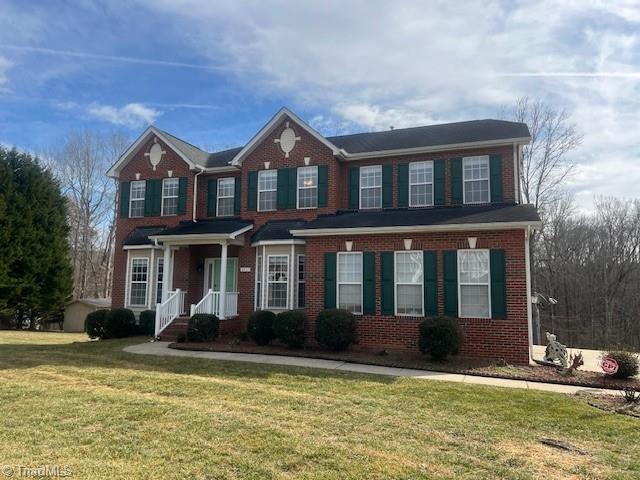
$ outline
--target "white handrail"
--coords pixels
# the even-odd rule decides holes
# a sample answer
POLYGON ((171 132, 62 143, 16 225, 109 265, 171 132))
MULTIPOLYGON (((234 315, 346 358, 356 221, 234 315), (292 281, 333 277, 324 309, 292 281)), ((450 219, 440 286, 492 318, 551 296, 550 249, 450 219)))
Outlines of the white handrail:
POLYGON ((192 316, 196 314, 200 314, 213 313, 214 309, 214 294, 213 290, 209 289, 206 295, 195 305, 191 304, 190 315, 192 316))
MULTIPOLYGON (((223 317, 220 314, 220 303, 221 293, 209 289, 207 293, 197 304, 191 306, 191 315, 202 313, 209 314, 214 314, 219 317, 223 317)), ((238 299, 239 293, 237 292, 226 292, 225 313, 224 318, 237 316, 238 299)))
POLYGON ((176 318, 180 315, 185 313, 184 308, 184 303, 186 292, 176 289, 177 290, 168 292, 168 297, 165 302, 157 304, 156 309, 155 336, 157 336, 176 318))

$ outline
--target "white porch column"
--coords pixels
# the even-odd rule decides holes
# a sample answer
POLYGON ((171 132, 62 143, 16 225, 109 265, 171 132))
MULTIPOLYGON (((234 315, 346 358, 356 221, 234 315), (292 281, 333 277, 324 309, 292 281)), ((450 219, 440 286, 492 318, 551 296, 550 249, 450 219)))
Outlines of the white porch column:
POLYGON ((221 243, 221 250, 220 273, 220 296, 219 305, 220 313, 219 318, 224 320, 226 309, 226 295, 227 287, 226 283, 227 277, 226 273, 227 271, 227 253, 228 247, 226 241, 221 243))
POLYGON ((170 287, 171 280, 173 275, 172 254, 171 247, 167 245, 163 245, 163 277, 162 294, 162 298, 156 303, 162 303, 167 300, 170 287))

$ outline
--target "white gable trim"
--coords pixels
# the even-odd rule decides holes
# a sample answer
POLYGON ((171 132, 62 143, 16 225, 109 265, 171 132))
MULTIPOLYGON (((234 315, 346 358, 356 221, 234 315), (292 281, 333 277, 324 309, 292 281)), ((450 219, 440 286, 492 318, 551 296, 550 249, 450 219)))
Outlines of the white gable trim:
POLYGON ((159 130, 152 126, 149 126, 127 150, 121 155, 117 161, 107 172, 108 177, 117 178, 119 175, 119 171, 130 161, 140 148, 148 139, 152 135, 156 136, 172 148, 192 169, 195 168, 203 169, 194 163, 172 143, 170 139, 159 130))
POLYGON ((346 156, 346 152, 340 149, 329 141, 305 122, 284 106, 276 114, 244 147, 232 160, 231 165, 240 166, 245 158, 276 128, 285 117, 288 117, 309 133, 321 143, 331 150, 334 155, 346 156))

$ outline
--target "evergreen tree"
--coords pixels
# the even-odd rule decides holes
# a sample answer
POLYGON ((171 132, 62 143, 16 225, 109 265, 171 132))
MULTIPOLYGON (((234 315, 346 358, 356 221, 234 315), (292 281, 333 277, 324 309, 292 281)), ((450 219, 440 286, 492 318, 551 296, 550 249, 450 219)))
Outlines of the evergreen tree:
POLYGON ((40 165, 37 159, 28 154, 0 147, 0 319, 4 325, 16 328, 34 328, 59 316, 72 291, 72 278, 68 252, 68 227, 66 219, 66 201, 60 191, 59 185, 50 173, 40 165))

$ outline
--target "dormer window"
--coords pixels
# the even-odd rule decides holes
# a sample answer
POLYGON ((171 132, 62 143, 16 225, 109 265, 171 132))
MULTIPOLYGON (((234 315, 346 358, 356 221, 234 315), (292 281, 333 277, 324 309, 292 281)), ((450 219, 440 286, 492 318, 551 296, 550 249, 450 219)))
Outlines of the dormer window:
POLYGON ((382 208, 382 165, 378 165, 374 166, 360 167, 360 209, 377 209, 382 208))
POLYGON ((143 217, 145 210, 145 187, 146 183, 143 179, 139 181, 132 181, 130 185, 130 194, 129 217, 143 217))
POLYGON ((483 156, 463 157, 463 202, 466 204, 474 204, 489 203, 490 199, 489 172, 490 172, 489 163, 489 156, 485 155, 483 156))

